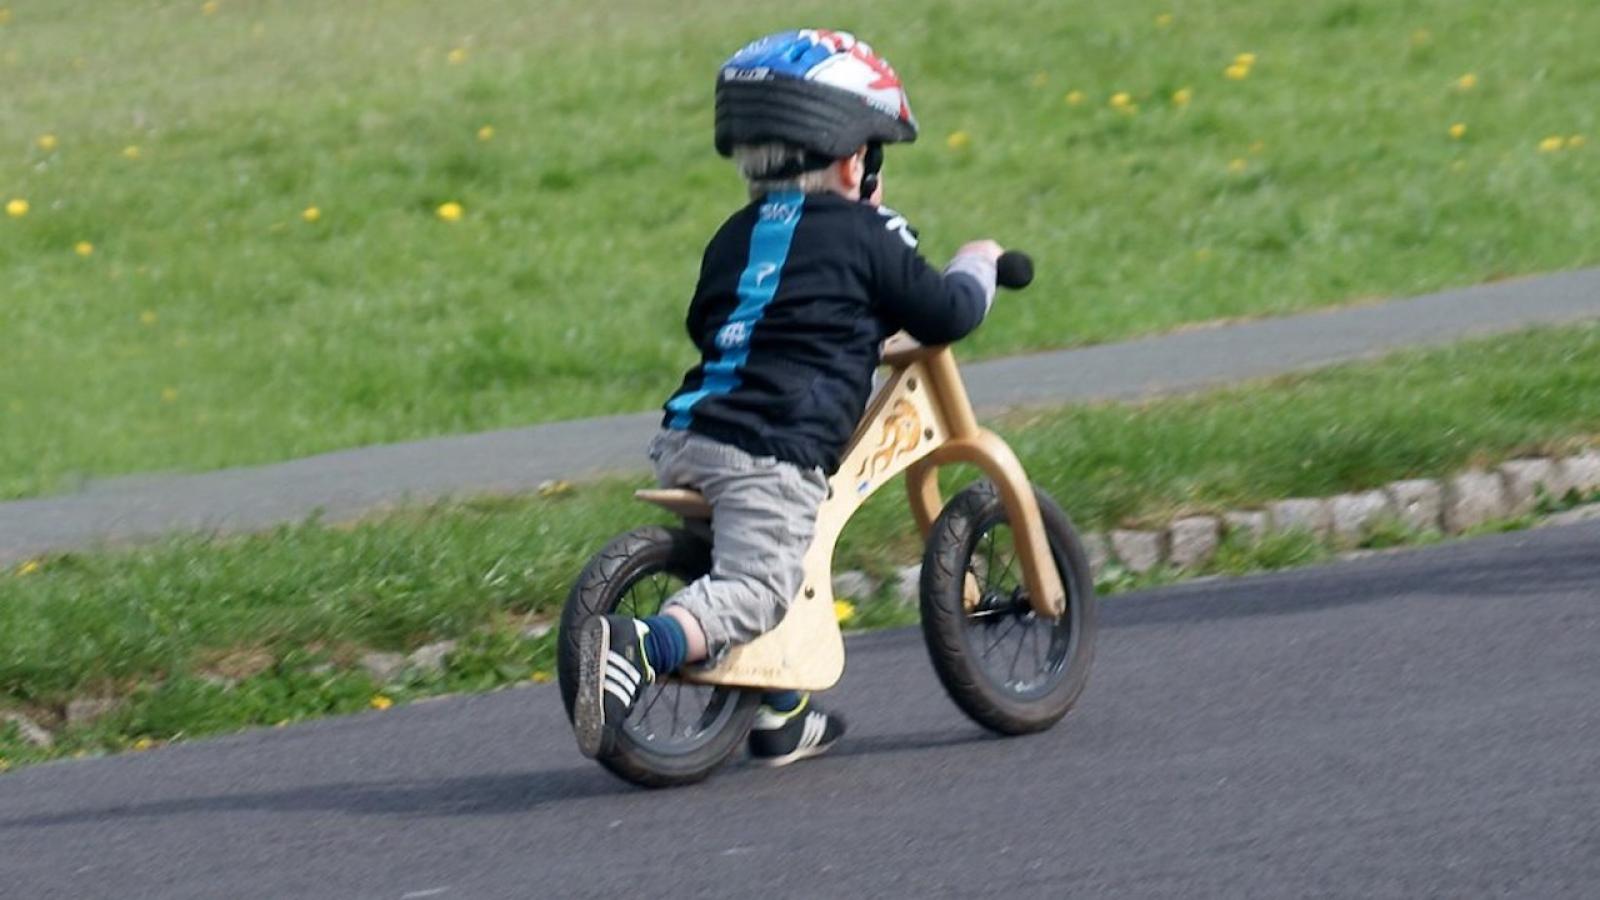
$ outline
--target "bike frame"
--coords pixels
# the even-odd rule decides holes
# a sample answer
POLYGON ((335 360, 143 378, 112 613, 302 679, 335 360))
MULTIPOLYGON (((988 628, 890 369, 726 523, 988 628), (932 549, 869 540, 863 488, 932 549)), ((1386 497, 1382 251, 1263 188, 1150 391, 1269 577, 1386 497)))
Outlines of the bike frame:
MULTIPOLYGON (((1002 438, 979 426, 950 347, 924 347, 900 335, 886 345, 883 361, 891 370, 887 381, 875 392, 820 505, 813 541, 804 559, 805 581, 778 627, 749 643, 733 648, 715 668, 686 667, 677 674, 690 682, 764 689, 826 690, 836 684, 843 672, 845 655, 832 592, 832 560, 839 537, 852 516, 877 489, 904 470, 912 513, 925 539, 944 504, 936 477, 939 466, 966 462, 978 466, 998 487, 1015 539, 1018 558, 1031 605, 1039 615, 1053 619, 1065 612, 1065 589, 1053 558, 1033 489, 1019 460, 1002 438)), ((712 510, 697 492, 685 490, 647 490, 635 495, 688 519, 709 519, 712 510)), ((976 581, 968 574, 965 602, 970 608, 979 601, 976 581)))

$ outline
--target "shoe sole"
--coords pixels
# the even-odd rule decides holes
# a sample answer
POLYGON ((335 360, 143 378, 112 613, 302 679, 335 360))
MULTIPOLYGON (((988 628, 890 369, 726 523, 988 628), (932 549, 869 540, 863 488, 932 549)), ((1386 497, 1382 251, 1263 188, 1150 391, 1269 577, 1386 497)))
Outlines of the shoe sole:
POLYGON ((609 623, 603 616, 596 616, 583 625, 579 637, 578 681, 573 712, 573 725, 580 751, 586 757, 595 758, 602 754, 606 730, 604 719, 604 669, 607 650, 610 644, 609 623))
POLYGON ((774 768, 783 767, 810 758, 821 755, 829 750, 839 741, 837 737, 833 741, 794 751, 788 754, 775 757, 752 757, 755 765, 767 768, 774 768))

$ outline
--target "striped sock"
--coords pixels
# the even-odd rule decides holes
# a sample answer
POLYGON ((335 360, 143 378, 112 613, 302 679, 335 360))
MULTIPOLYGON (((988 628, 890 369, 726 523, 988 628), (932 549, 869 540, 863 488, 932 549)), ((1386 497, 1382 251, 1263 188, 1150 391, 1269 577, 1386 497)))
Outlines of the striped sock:
POLYGON ((794 712, 804 701, 805 695, 799 691, 789 690, 788 691, 768 692, 763 694, 761 703, 779 714, 794 712))
POLYGON ((673 672, 684 663, 688 650, 687 639, 681 624, 670 615, 654 615, 640 620, 649 629, 643 640, 646 659, 659 677, 673 672))

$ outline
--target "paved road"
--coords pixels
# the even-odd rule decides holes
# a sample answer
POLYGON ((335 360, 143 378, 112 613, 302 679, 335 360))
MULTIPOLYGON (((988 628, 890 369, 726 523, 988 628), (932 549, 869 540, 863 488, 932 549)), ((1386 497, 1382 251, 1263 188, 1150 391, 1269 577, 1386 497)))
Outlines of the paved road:
POLYGON ((577 756, 552 686, 463 698, 103 760, 58 764, 0 776, 0 896, 36 898, 510 898, 576 896, 1396 896, 1600 897, 1600 522, 1264 577, 1194 584, 1109 601, 1094 678, 1080 709, 1049 734, 994 740, 967 723, 940 693, 913 630, 853 639, 849 670, 835 701, 856 726, 834 755, 776 772, 737 765, 697 788, 652 793, 625 787, 577 756))
MULTIPOLYGON (((250 530, 303 519, 319 510, 332 519, 349 518, 405 499, 430 500, 453 495, 530 490, 544 481, 639 469, 646 440, 659 421, 657 413, 643 413, 349 450, 279 464, 182 476, 144 476, 106 481, 74 495, 0 503, 0 566, 46 552, 188 530, 250 530)), ((1029 404, 1125 399, 1197 389, 1232 381, 1310 368, 1413 346, 1444 343, 1479 334, 1600 317, 1600 268, 1449 291, 1407 300, 1173 334, 1131 342, 992 361, 965 367, 974 402, 983 409, 1029 404)))

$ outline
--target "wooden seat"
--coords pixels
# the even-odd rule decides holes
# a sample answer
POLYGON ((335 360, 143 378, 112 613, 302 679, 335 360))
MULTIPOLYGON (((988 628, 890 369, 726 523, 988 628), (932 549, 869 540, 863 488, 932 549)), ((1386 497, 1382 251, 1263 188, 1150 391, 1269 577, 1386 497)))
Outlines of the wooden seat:
POLYGON ((634 492, 635 499, 653 504, 685 519, 694 519, 709 520, 712 516, 712 509, 701 493, 687 489, 645 489, 634 492))

